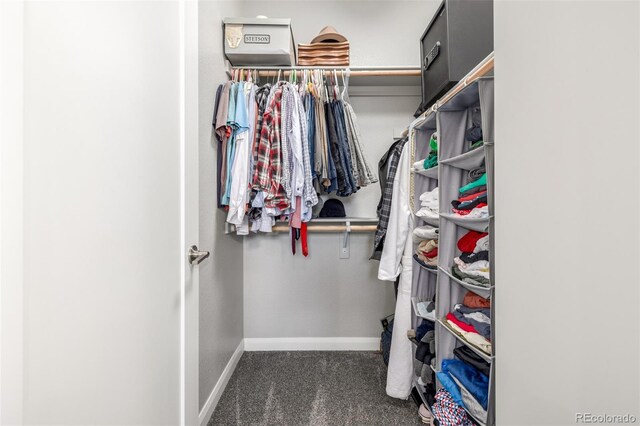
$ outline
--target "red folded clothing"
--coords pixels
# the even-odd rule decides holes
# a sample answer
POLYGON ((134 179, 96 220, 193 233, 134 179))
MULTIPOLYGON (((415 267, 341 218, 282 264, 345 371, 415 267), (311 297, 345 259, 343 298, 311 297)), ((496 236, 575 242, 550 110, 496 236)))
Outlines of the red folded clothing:
MULTIPOLYGON (((465 216, 471 213, 472 209, 468 210, 464 210, 453 208, 452 207, 452 212, 460 216, 465 216)), ((479 208, 482 207, 487 206, 487 204, 485 203, 478 203, 475 208, 479 208)))
POLYGON ((471 325, 463 322, 457 319, 452 313, 448 313, 446 317, 447 320, 450 321, 456 325, 461 329, 464 331, 478 334, 477 330, 471 325))
POLYGON ((473 231, 470 231, 462 237, 461 237, 457 244, 459 250, 464 253, 474 252, 476 245, 477 241, 487 235, 489 233, 473 231))
POLYGON ((438 256, 438 248, 436 247, 430 251, 422 254, 425 258, 434 258, 438 256))
POLYGON ((487 194, 487 191, 484 191, 461 197, 458 198, 458 201, 462 202, 466 201, 470 201, 480 196, 487 194))
POLYGON ((464 306, 471 308, 491 308, 491 303, 489 299, 486 299, 470 291, 465 294, 463 301, 464 306))

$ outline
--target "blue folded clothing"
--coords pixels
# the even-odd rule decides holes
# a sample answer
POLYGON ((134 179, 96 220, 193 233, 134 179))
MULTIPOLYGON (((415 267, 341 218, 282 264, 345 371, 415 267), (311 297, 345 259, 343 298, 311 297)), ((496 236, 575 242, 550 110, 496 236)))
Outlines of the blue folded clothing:
POLYGON ((456 403, 461 406, 464 407, 460 390, 458 386, 449 375, 449 374, 441 371, 436 373, 437 378, 445 389, 449 392, 456 403))
MULTIPOLYGON (((455 359, 442 360, 442 372, 446 374, 451 374, 462 384, 481 405, 486 411, 488 403, 489 378, 473 367, 463 361, 455 359)), ((453 380, 449 379, 455 384, 453 380)))
POLYGON ((431 330, 434 330, 434 323, 429 321, 423 320, 418 326, 416 330, 416 339, 419 343, 420 342, 427 332, 431 330))

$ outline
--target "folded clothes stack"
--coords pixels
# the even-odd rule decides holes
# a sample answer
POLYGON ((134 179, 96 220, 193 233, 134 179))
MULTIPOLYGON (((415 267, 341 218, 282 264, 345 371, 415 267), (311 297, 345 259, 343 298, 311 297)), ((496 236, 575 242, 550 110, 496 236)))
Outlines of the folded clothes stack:
POLYGON ((424 240, 419 243, 413 256, 416 261, 417 262, 424 267, 430 269, 437 269, 438 257, 438 240, 424 240))
POLYGON ((454 265, 452 265, 451 272, 453 276, 466 283, 487 288, 491 287, 490 280, 489 243, 489 234, 476 231, 470 231, 461 237, 457 244, 457 246, 461 253, 459 256, 454 258, 454 265))
POLYGON ((322 43, 306 44, 298 43, 298 64, 301 66, 314 66, 318 65, 327 66, 349 66, 349 41, 344 42, 322 43))
POLYGON ((349 43, 346 37, 338 32, 333 26, 328 26, 323 28, 317 36, 308 44, 298 44, 298 65, 303 66, 349 66, 349 43))
POLYGON ((418 243, 424 240, 435 239, 437 240, 439 235, 439 228, 434 226, 429 225, 420 226, 416 227, 413 231, 413 241, 418 243))
POLYGON ((487 354, 491 354, 492 347, 491 342, 491 308, 473 308, 460 304, 456 304, 451 312, 446 315, 445 319, 450 328, 472 345, 478 348, 487 354))
POLYGON ((487 176, 485 166, 470 170, 468 177, 470 182, 459 189, 459 197, 451 202, 453 213, 470 218, 486 218, 489 214, 487 202, 487 176))
POLYGON ((425 326, 427 330, 423 337, 419 340, 415 353, 414 362, 414 374, 419 377, 421 384, 425 386, 429 384, 434 384, 434 378, 433 371, 431 368, 432 359, 435 358, 435 336, 434 323, 424 320, 420 326, 426 325, 425 326))
MULTIPOLYGON (((433 414, 438 421, 439 426, 472 426, 474 425, 469 418, 467 412, 464 410, 461 396, 456 398, 445 388, 440 388, 435 396, 435 402, 432 406, 432 410, 433 414)), ((442 373, 437 373, 439 380, 442 373)))
POLYGON ((491 322, 490 318, 491 312, 491 308, 473 308, 466 306, 463 304, 456 304, 453 311, 447 315, 447 319, 452 321, 457 325, 462 328, 463 326, 471 332, 475 332, 490 341, 491 337, 491 322))
POLYGON ((433 133, 430 139, 429 145, 430 149, 429 155, 423 160, 416 161, 413 165, 413 170, 424 170, 432 168, 438 165, 438 154, 437 133, 433 133))
POLYGON ((459 359, 463 361, 473 367, 480 372, 486 376, 490 376, 490 363, 489 363, 483 359, 471 349, 466 346, 461 346, 453 350, 453 354, 459 359))
POLYGON ((465 140, 469 143, 468 150, 469 151, 479 147, 483 145, 483 137, 481 125, 481 119, 480 108, 478 107, 472 111, 472 123, 471 127, 466 130, 465 135, 465 140))
POLYGON ((423 219, 433 221, 438 220, 439 216, 439 192, 437 187, 431 191, 427 191, 420 196, 421 206, 420 210, 415 215, 423 219))
POLYGON ((441 370, 437 375, 438 379, 442 385, 449 393, 454 402, 464 407, 475 417, 486 423, 488 402, 489 384, 489 379, 488 375, 484 374, 472 365, 460 359, 446 359, 441 361, 441 370))

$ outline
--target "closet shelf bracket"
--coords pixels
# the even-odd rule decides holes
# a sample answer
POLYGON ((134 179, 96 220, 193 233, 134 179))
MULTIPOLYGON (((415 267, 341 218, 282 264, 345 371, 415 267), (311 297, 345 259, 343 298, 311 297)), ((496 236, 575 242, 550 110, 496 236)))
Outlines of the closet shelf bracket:
POLYGON ((352 231, 351 222, 347 220, 345 223, 345 231, 341 234, 340 255, 340 259, 348 259, 350 256, 350 240, 349 236, 352 231))

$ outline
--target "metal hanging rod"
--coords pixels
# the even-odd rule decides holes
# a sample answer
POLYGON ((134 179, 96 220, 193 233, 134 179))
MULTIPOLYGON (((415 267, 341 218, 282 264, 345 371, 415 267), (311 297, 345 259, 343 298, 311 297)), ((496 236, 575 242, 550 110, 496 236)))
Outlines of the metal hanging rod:
POLYGON ((417 72, 420 72, 420 67, 416 66, 231 66, 228 68, 235 69, 258 70, 306 70, 318 70, 316 69, 325 70, 340 70, 363 71, 401 71, 405 70, 417 72))
POLYGON ((348 70, 350 77, 362 77, 366 76, 371 77, 385 76, 406 77, 418 77, 422 74, 418 67, 401 67, 397 68, 375 67, 360 68, 354 67, 318 67, 311 66, 307 67, 234 67, 230 69, 230 74, 235 70, 257 71, 259 76, 266 77, 276 77, 278 72, 282 72, 282 76, 288 77, 292 71, 316 70, 320 70, 328 72, 337 71, 343 72, 348 70))
MULTIPOLYGON (((307 232, 323 232, 327 233, 344 232, 376 232, 377 226, 375 225, 309 225, 307 228, 307 232)), ((272 232, 289 232, 290 228, 288 225, 277 225, 272 228, 272 232)))
MULTIPOLYGON (((378 218, 358 217, 349 217, 345 218, 316 218, 309 222, 307 228, 309 232, 370 232, 375 232, 377 228, 378 218)), ((286 221, 278 221, 271 230, 274 232, 289 232, 289 226, 286 221)), ((225 233, 228 234, 235 230, 235 226, 225 222, 225 233)))

